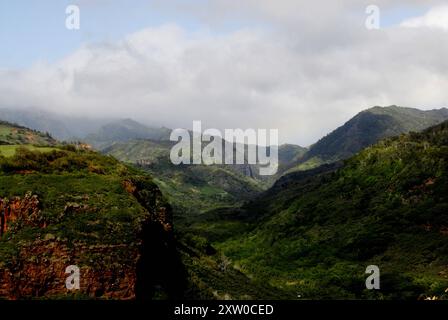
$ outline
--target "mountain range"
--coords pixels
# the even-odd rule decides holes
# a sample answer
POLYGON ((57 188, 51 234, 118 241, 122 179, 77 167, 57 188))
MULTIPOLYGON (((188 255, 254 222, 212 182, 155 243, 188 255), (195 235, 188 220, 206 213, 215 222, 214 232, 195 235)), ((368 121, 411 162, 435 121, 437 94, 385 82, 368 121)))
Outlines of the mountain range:
POLYGON ((156 129, 139 124, 129 120, 118 121, 102 127, 97 134, 89 135, 85 140, 103 152, 127 163, 136 164, 146 170, 158 180, 160 186, 178 212, 191 211, 192 207, 197 214, 217 207, 237 205, 269 187, 284 174, 298 170, 308 170, 326 163, 345 159, 384 138, 412 131, 419 131, 448 119, 448 109, 424 111, 416 109, 391 106, 370 108, 360 113, 343 125, 327 135, 309 148, 288 144, 279 146, 279 169, 277 175, 266 177, 257 175, 258 165, 241 165, 185 166, 180 168, 170 163, 169 156, 170 150, 174 143, 167 141, 169 137, 168 129, 156 129))

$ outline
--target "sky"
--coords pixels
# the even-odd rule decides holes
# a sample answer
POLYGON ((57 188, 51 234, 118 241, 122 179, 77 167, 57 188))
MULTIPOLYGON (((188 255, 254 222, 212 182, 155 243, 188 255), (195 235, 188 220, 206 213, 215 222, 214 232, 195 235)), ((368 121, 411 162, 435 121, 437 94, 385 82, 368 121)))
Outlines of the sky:
POLYGON ((204 127, 221 129, 230 128, 279 129, 280 141, 308 146, 361 111, 372 106, 396 105, 429 109, 448 106, 448 6, 445 1, 357 0, 329 1, 279 0, 77 0, 20 0, 12 1, 0 0, 0 107, 17 108, 37 108, 65 114, 133 118, 141 122, 176 128, 191 128, 193 120, 201 120, 204 127), (77 5, 80 10, 80 30, 66 29, 67 5, 77 5), (364 26, 369 15, 365 9, 374 4, 379 10, 380 28, 371 30, 364 26))

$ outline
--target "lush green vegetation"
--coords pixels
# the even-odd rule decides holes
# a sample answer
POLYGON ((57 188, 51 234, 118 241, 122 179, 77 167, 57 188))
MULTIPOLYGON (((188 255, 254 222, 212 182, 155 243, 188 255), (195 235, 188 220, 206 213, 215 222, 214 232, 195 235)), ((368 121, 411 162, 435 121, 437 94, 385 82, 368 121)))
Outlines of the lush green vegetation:
POLYGON ((203 165, 190 166, 186 165, 176 166, 171 163, 169 155, 173 143, 168 141, 134 140, 124 143, 115 143, 102 151, 105 153, 111 155, 124 162, 132 164, 136 164, 153 176, 155 181, 174 207, 176 215, 175 223, 177 227, 181 228, 193 218, 209 210, 224 206, 237 205, 243 200, 253 197, 264 189, 265 182, 243 175, 234 166, 218 165, 207 166, 203 165))
POLYGON ((414 133, 384 140, 349 159, 341 169, 308 177, 286 177, 257 200, 245 206, 238 212, 229 212, 215 216, 215 220, 223 220, 222 227, 233 228, 232 221, 246 221, 250 226, 245 233, 234 233, 222 238, 223 229, 213 244, 232 260, 234 266, 257 279, 267 279, 272 286, 307 299, 339 298, 348 299, 368 298, 383 299, 416 299, 431 295, 446 298, 448 250, 448 122, 421 133, 414 133), (365 290, 365 267, 371 264, 379 265, 382 273, 381 291, 365 290))
POLYGON ((30 145, 24 145, 26 146, 20 145, 0 145, 0 155, 6 157, 11 157, 16 154, 17 149, 21 147, 21 148, 25 148, 32 151, 47 152, 53 151, 58 149, 51 147, 42 147, 30 145))
POLYGON ((178 250, 181 255, 182 261, 187 271, 188 287, 184 294, 184 298, 203 299, 240 299, 244 300, 251 299, 294 299, 294 295, 289 292, 285 292, 273 286, 264 280, 259 278, 255 279, 251 276, 243 272, 226 256, 213 248, 208 240, 200 236, 195 235, 191 233, 182 233, 179 237, 180 241, 178 245, 178 250))
POLYGON ((120 169, 124 170, 125 166, 121 164, 116 160, 110 157, 104 157, 94 152, 82 151, 77 151, 75 147, 71 146, 61 146, 56 149, 47 148, 47 152, 36 151, 36 148, 25 146, 21 146, 16 148, 13 156, 7 157, 0 157, 0 172, 4 174, 12 174, 25 171, 32 173, 87 173, 110 174, 120 169))

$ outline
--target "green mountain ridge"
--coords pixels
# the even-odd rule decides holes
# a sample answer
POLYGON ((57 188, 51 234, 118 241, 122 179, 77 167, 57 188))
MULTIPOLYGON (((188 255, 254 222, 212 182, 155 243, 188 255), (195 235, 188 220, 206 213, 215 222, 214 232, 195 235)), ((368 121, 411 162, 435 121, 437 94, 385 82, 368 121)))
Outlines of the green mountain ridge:
POLYGON ((448 119, 448 109, 444 108, 436 110, 423 111, 418 109, 393 106, 387 107, 375 107, 362 111, 343 125, 327 135, 311 146, 308 152, 294 164, 285 171, 290 172, 296 170, 305 170, 323 164, 348 158, 365 148, 375 143, 384 138, 394 136, 412 131, 420 131, 444 121, 448 119))

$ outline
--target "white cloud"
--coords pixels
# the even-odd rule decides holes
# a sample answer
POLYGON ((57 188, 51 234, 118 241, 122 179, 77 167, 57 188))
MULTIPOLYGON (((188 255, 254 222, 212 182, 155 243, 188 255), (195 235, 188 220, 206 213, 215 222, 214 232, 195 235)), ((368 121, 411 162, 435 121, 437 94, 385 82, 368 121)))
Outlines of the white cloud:
POLYGON ((440 6, 431 9, 424 15, 420 17, 411 18, 404 21, 401 24, 402 27, 415 28, 420 28, 424 27, 429 28, 435 28, 442 29, 448 32, 448 6, 440 6))

